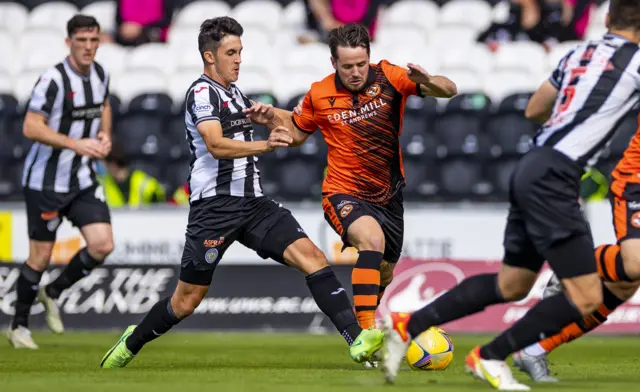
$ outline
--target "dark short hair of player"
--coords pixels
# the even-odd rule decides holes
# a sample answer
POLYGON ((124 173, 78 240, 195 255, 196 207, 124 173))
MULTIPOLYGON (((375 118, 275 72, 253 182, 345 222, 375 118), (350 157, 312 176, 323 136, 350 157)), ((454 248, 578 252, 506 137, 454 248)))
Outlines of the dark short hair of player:
POLYGON ((331 30, 328 35, 328 41, 331 54, 334 59, 338 58, 337 49, 339 46, 353 48, 361 47, 365 48, 368 55, 370 55, 370 37, 367 28, 360 24, 350 23, 352 24, 346 24, 331 30))
POLYGON ((106 162, 110 162, 115 164, 119 167, 123 168, 128 167, 129 163, 129 158, 125 150, 123 143, 118 139, 112 139, 112 148, 109 154, 105 159, 106 162))
POLYGON ((80 14, 75 14, 67 23, 67 32, 69 39, 74 34, 80 30, 87 29, 97 29, 100 33, 100 26, 98 22, 94 17, 80 14))
POLYGON ((640 30, 640 6, 637 0, 611 0, 609 10, 609 28, 616 30, 626 30, 631 29, 636 30, 640 30))
POLYGON ((206 20, 201 24, 198 39, 198 46, 202 57, 205 51, 211 51, 215 53, 220 44, 220 43, 225 36, 230 35, 241 37, 244 31, 242 26, 234 18, 224 16, 226 17, 218 17, 206 20))

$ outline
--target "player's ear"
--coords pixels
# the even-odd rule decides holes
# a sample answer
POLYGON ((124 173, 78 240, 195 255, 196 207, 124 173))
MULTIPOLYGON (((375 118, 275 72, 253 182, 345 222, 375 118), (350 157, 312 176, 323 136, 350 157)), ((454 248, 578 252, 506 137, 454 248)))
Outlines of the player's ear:
POLYGON ((610 27, 610 16, 608 12, 607 13, 605 17, 605 26, 608 30, 610 27))
POLYGON ((65 42, 68 48, 70 49, 71 47, 71 39, 70 37, 66 37, 65 40, 65 42))
POLYGON ((330 57, 331 62, 332 66, 336 71, 337 69, 337 64, 336 59, 335 59, 332 57, 330 57))
POLYGON ((212 51, 211 51, 208 50, 203 53, 203 58, 204 58, 206 63, 209 64, 214 64, 215 62, 215 57, 212 51))

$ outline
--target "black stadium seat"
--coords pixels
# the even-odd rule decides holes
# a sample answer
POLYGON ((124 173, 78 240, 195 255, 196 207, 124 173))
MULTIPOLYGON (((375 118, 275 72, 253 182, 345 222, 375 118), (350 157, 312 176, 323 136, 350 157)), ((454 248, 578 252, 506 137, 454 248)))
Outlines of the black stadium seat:
POLYGON ((527 104, 531 94, 513 94, 505 98, 498 106, 497 110, 487 121, 485 125, 485 132, 489 137, 491 141, 491 154, 494 158, 505 157, 517 157, 527 152, 531 148, 532 139, 535 135, 537 130, 537 125, 525 118, 524 113, 527 104))
POLYGON ((142 94, 132 99, 128 106, 122 114, 114 130, 114 137, 122 140, 127 155, 136 158, 156 156, 160 155, 164 146, 163 132, 168 116, 171 112, 172 101, 166 94, 142 94))

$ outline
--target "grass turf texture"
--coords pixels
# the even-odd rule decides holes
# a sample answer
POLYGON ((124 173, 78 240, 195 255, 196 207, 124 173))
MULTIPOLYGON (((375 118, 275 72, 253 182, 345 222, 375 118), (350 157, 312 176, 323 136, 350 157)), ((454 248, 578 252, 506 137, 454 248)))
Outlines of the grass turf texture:
MULTIPOLYGON (((61 336, 35 332, 34 337, 41 350, 13 350, 6 341, 0 346, 0 392, 45 391, 49 392, 124 391, 149 392, 172 391, 306 391, 342 391, 365 390, 370 391, 411 390, 420 391, 435 387, 440 391, 459 391, 494 390, 464 373, 464 357, 474 345, 488 341, 488 336, 452 336, 456 356, 450 367, 444 372, 412 371, 405 365, 394 386, 385 385, 379 369, 368 370, 350 360, 345 342, 337 335, 276 334, 270 333, 192 333, 173 331, 146 346, 126 369, 99 369, 100 359, 119 337, 119 333, 88 333, 72 332, 61 336)), ((533 384, 526 376, 515 370, 516 377, 536 390, 561 391, 633 391, 640 385, 640 337, 586 337, 559 349, 550 358, 553 373, 562 381, 558 384, 533 384)))

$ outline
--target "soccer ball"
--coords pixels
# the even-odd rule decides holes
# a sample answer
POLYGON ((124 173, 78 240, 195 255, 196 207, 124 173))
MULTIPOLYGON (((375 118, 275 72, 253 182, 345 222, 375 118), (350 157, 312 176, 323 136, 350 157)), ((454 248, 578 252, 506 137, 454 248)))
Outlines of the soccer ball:
POLYGON ((445 370, 453 360, 454 352, 453 344, 447 333, 442 329, 435 327, 431 327, 412 340, 406 354, 406 359, 410 367, 414 370, 445 370))

